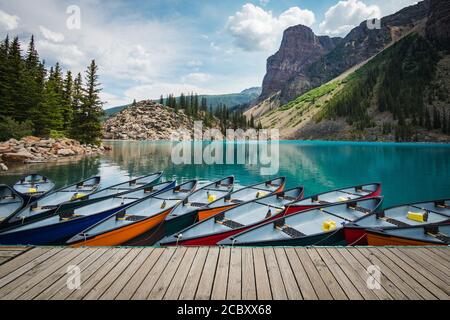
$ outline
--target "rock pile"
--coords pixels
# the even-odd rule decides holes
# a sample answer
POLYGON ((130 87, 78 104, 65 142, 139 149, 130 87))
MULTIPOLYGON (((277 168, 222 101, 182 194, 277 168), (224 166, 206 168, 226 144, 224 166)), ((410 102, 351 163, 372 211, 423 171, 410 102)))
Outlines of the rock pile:
POLYGON ((170 140, 174 132, 181 134, 192 134, 194 126, 193 121, 181 110, 177 112, 170 108, 156 103, 152 101, 141 101, 117 114, 107 120, 104 125, 104 139, 113 140, 133 140, 138 141, 147 140, 151 141, 170 140))
POLYGON ((62 158, 77 156, 84 156, 100 154, 110 149, 108 147, 91 145, 81 145, 78 141, 66 138, 56 139, 45 139, 31 136, 29 137, 25 137, 20 140, 12 139, 6 142, 0 143, 0 171, 4 171, 8 170, 7 166, 3 163, 34 163, 45 162, 55 160, 62 158))

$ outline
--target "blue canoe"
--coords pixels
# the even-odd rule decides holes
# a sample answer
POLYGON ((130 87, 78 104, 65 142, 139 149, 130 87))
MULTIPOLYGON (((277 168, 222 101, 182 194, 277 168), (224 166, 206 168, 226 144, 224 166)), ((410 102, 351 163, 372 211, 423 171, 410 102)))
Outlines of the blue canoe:
POLYGON ((9 217, 14 214, 23 207, 24 203, 23 198, 10 187, 6 185, 0 185, 0 223, 9 217))
POLYGON ((49 216, 53 215, 62 203, 73 201, 77 201, 89 194, 94 193, 99 187, 101 178, 97 176, 60 189, 52 192, 14 214, 0 224, 0 230, 10 229, 10 228, 33 222, 49 216))
POLYGON ((5 245, 51 245, 62 244, 75 235, 105 219, 119 211, 139 201, 175 187, 176 182, 170 181, 135 191, 120 195, 111 197, 95 203, 72 210, 29 224, 22 226, 0 233, 0 244, 5 245))
POLYGON ((22 178, 17 182, 13 186, 14 190, 24 198, 26 204, 33 202, 51 192, 55 187, 55 183, 48 178, 42 175, 36 174, 31 174, 22 178))

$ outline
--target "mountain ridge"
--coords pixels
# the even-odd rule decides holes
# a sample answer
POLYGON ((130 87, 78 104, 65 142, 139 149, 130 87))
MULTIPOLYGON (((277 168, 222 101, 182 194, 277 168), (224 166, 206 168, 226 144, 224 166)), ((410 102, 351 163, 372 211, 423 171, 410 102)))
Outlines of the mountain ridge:
MULTIPOLYGON (((231 108, 237 106, 251 103, 259 97, 261 93, 261 87, 252 87, 243 90, 239 93, 235 93, 219 95, 199 95, 199 99, 206 98, 208 101, 208 106, 212 105, 214 111, 219 105, 224 104, 231 108)), ((105 110, 106 118, 108 118, 114 115, 131 106, 131 104, 125 105, 111 108, 105 110)), ((159 98, 158 100, 152 100, 155 102, 159 102, 159 98)), ((179 100, 179 97, 176 98, 179 100)))
POLYGON ((254 114, 263 107, 267 111, 259 113, 258 118, 264 127, 280 129, 282 138, 291 139, 304 139, 384 141, 450 141, 450 85, 449 20, 443 12, 450 12, 450 2, 441 0, 432 0, 427 3, 428 7, 427 18, 418 23, 381 51, 357 66, 327 83, 303 94, 280 107, 275 104, 269 108, 265 106, 255 107, 248 113, 254 114))

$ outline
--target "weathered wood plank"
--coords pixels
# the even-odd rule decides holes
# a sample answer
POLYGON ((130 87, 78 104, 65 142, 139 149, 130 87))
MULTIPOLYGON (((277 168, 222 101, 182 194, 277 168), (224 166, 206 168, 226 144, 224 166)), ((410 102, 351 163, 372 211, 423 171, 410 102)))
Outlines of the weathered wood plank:
MULTIPOLYGON (((57 253, 61 249, 57 250, 57 249, 52 250, 52 252, 50 248, 37 248, 27 252, 24 254, 19 256, 15 259, 8 262, 1 266, 0 267, 0 278, 2 281, 4 277, 9 276, 14 272, 20 269, 25 272, 30 269, 34 266, 40 263, 39 261, 44 261, 45 257, 38 261, 37 259, 41 256, 47 253, 50 256, 57 253)), ((0 280, 0 287, 2 287, 2 283, 0 280)))
POLYGON ((146 277, 133 295, 133 299, 140 300, 146 300, 148 297, 151 291, 166 268, 168 264, 177 250, 177 248, 166 248, 163 252, 154 266, 152 270, 148 273, 146 277))
POLYGON ((257 300, 272 300, 272 295, 266 263, 263 248, 255 248, 253 250, 254 262, 255 274, 257 294, 257 300))
POLYGON ((275 248, 274 250, 278 263, 279 269, 282 277, 288 300, 302 300, 303 298, 301 292, 290 264, 287 258, 284 248, 275 248))
POLYGON ((125 256, 129 253, 129 250, 123 249, 112 249, 114 254, 111 258, 106 261, 104 261, 102 265, 94 266, 97 268, 93 273, 87 280, 83 282, 79 290, 75 290, 65 299, 70 300, 81 300, 108 274, 122 259, 125 256))
POLYGON ((228 283, 227 290, 227 300, 242 300, 242 250, 238 248, 232 248, 231 251, 230 266, 228 283))
MULTIPOLYGON (((109 288, 112 284, 127 268, 134 260, 137 256, 142 250, 142 248, 133 249, 127 250, 127 254, 100 280, 89 292, 86 296, 83 297, 84 300, 98 300, 109 288)), ((126 250, 125 248, 121 250, 126 250)))
MULTIPOLYGON (((355 258, 348 250, 343 248, 338 252, 342 257, 355 271, 359 276, 362 281, 364 286, 374 294, 375 294, 378 299, 383 300, 392 300, 392 298, 386 290, 381 279, 379 288, 373 290, 368 288, 367 283, 369 276, 367 268, 371 265, 368 261, 360 261, 355 258)), ((351 247, 350 250, 354 251, 351 247)), ((404 297, 403 295, 400 297, 404 297)))
POLYGON ((441 257, 447 263, 449 263, 450 262, 449 249, 448 247, 445 247, 441 248, 427 248, 425 249, 441 257))
MULTIPOLYGON (((408 300, 408 297, 402 292, 401 288, 398 288, 394 282, 396 282, 396 277, 392 282, 385 272, 381 272, 380 277, 380 284, 391 297, 396 300, 408 300)), ((369 268, 375 266, 380 267, 379 265, 375 265, 373 261, 369 260, 366 256, 371 254, 368 252, 363 253, 357 248, 347 248, 348 252, 358 261, 362 264, 364 268, 366 268, 367 275, 369 268)), ((387 270, 388 274, 390 270, 387 270)))
POLYGON ((146 249, 140 251, 135 258, 118 277, 105 292, 101 295, 100 300, 114 300, 138 269, 144 262, 154 249, 150 248, 146 249))
MULTIPOLYGON (((309 249, 301 248, 296 248, 295 250, 298 258, 306 273, 306 274, 314 289, 315 293, 319 299, 331 300, 333 298, 327 286, 323 280, 316 267, 307 252, 309 249)), ((295 261, 295 257, 293 256, 291 261, 295 261)), ((312 296, 312 292, 308 294, 312 296)))
MULTIPOLYGON (((80 290, 84 286, 92 275, 116 254, 119 251, 112 249, 108 248, 99 258, 94 261, 90 263, 86 263, 85 267, 82 271, 81 278, 81 283, 80 290)), ((67 285, 63 285, 60 290, 56 292, 48 293, 47 294, 50 300, 63 300, 67 299, 70 295, 74 293, 74 291, 79 291, 68 287, 67 285)))
POLYGON ((179 296, 179 300, 194 300, 200 280, 200 278, 204 272, 204 268, 208 254, 209 248, 203 247, 199 249, 190 269, 185 282, 179 296))
MULTIPOLYGON (((52 298, 55 294, 64 292, 64 289, 71 290, 67 286, 68 277, 62 276, 60 279, 50 286, 37 296, 33 299, 38 300, 48 300, 52 298)), ((85 271, 87 267, 100 259, 102 255, 106 253, 110 249, 104 248, 102 249, 92 250, 93 254, 92 254, 81 262, 78 266, 79 266, 81 273, 81 281, 85 275, 84 271, 85 271)))
POLYGON ((178 269, 183 258, 186 253, 187 249, 185 248, 177 248, 175 253, 163 273, 158 280, 147 298, 147 299, 152 300, 162 300, 167 290, 171 283, 174 276, 178 269))
POLYGON ((347 300, 348 298, 340 286, 338 282, 330 271, 327 266, 318 253, 314 248, 305 250, 310 257, 330 292, 335 300, 347 300))
POLYGON ((68 253, 68 251, 62 251, 62 249, 55 249, 47 252, 28 263, 4 277, 0 281, 0 298, 8 294, 19 286, 25 282, 35 274, 41 272, 39 271, 45 270, 45 266, 41 267, 44 265, 48 265, 49 262, 52 263, 56 262, 58 259, 64 257, 64 255, 68 253))
POLYGON ((57 271, 72 260, 78 257, 85 250, 71 249, 64 249, 61 253, 56 255, 43 263, 36 268, 27 273, 3 288, 5 291, 2 291, 2 295, 2 299, 11 300, 19 298, 23 294, 45 279, 50 275, 57 271), (5 295, 3 293, 8 289, 5 289, 9 286, 13 286, 14 290, 5 295))
POLYGON ((62 278, 67 279, 66 275, 70 266, 77 266, 81 263, 92 254, 96 251, 96 249, 92 250, 82 249, 80 254, 74 258, 67 261, 64 265, 52 272, 45 278, 41 277, 42 280, 33 287, 17 298, 23 300, 29 300, 33 299, 51 286, 57 282, 62 278))
MULTIPOLYGON (((344 282, 348 280, 352 284, 357 290, 363 299, 368 300, 378 300, 377 295, 373 291, 368 288, 366 280, 359 277, 359 273, 356 269, 357 266, 349 264, 341 254, 342 249, 340 250, 322 249, 326 250, 326 254, 335 261, 334 265, 342 270, 341 277, 345 277, 347 280, 343 280, 344 282)), ((354 298, 349 296, 351 300, 352 299, 359 300, 359 297, 354 298)), ((342 287, 346 286, 346 284, 341 284, 342 287)), ((322 253, 325 255, 325 252, 322 253)), ((349 295, 349 293, 346 294, 349 295)))
POLYGON ((276 300, 286 300, 288 296, 287 295, 286 291, 278 264, 273 248, 265 248, 264 252, 266 261, 267 270, 272 291, 273 299, 276 300))
POLYGON ((443 266, 438 263, 425 254, 423 254, 421 250, 412 250, 404 248, 399 248, 400 251, 408 256, 412 259, 419 265, 425 268, 431 272, 442 281, 443 281, 447 284, 450 284, 450 266, 448 267, 443 266))
POLYGON ((197 255, 199 248, 190 248, 185 254, 180 264, 178 269, 175 274, 172 281, 169 286, 163 298, 165 300, 177 300, 185 283, 187 277, 195 258, 197 255))
POLYGON ((302 297, 302 299, 309 300, 317 300, 318 298, 313 286, 297 254, 293 248, 286 248, 285 250, 286 256, 293 272, 294 276, 302 297))
POLYGON ((211 298, 211 300, 225 300, 226 298, 228 281, 230 260, 231 248, 220 248, 219 260, 217 266, 214 283, 211 298))
POLYGON ((125 285, 117 296, 115 300, 130 300, 149 273, 152 272, 153 267, 158 261, 160 257, 167 249, 158 248, 154 249, 142 265, 132 276, 130 280, 125 285))
POLYGON ((251 248, 242 248, 242 300, 256 300, 257 296, 256 291, 255 268, 254 267, 253 252, 251 248))
POLYGON ((410 268, 400 259, 396 256, 392 254, 388 255, 389 250, 384 250, 383 249, 384 253, 377 248, 372 248, 369 250, 386 263, 391 269, 395 269, 399 277, 406 283, 424 299, 436 299, 436 297, 424 287, 418 280, 416 276, 411 276, 415 273, 410 274, 410 268))
POLYGON ((403 270, 412 277, 424 288, 437 298, 443 300, 449 300, 449 295, 445 291, 448 289, 446 285, 425 269, 417 268, 417 263, 413 261, 407 256, 403 253, 397 250, 388 249, 386 250, 378 251, 393 261, 403 270))
MULTIPOLYGON (((358 289, 362 286, 355 287, 355 283, 349 280, 347 276, 343 270, 345 266, 345 262, 343 265, 337 263, 334 257, 337 253, 337 252, 331 255, 325 248, 318 248, 317 251, 320 256, 327 266, 330 271, 336 279, 340 285, 344 292, 345 292, 349 299, 354 300, 364 300, 361 294, 358 289)), ((347 271, 349 275, 354 275, 355 271, 348 267, 347 266, 347 271)))
POLYGON ((380 268, 381 274, 390 279, 395 285, 403 294, 407 299, 418 300, 423 300, 422 296, 417 293, 412 287, 399 276, 399 269, 394 266, 391 270, 392 264, 390 261, 385 261, 387 260, 382 261, 371 249, 365 248, 358 248, 358 251, 366 257, 371 263, 371 264, 380 268))
POLYGON ((208 300, 210 299, 213 286, 219 255, 219 248, 210 248, 209 251, 198 286, 195 298, 195 300, 208 300))
POLYGON ((0 299, 40 300, 57 299, 140 299, 164 299, 168 300, 185 299, 205 300, 209 299, 252 300, 288 299, 292 300, 309 299, 367 299, 371 300, 404 299, 450 300, 450 265, 446 256, 448 249, 415 247, 376 248, 180 248, 32 248, 14 258, 15 249, 3 250, 10 261, 0 267, 0 299), (81 268, 81 287, 72 291, 67 285, 67 268, 73 264, 81 268), (381 287, 373 290, 367 284, 369 279, 368 268, 375 265, 381 270, 381 287))

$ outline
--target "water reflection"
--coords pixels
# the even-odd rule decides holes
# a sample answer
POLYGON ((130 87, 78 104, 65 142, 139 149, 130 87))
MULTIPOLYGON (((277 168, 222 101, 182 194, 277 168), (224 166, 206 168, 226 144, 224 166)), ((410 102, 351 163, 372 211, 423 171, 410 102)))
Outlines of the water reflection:
MULTIPOLYGON (((314 194, 330 189, 371 182, 382 182, 387 205, 391 205, 430 199, 450 197, 450 145, 434 145, 412 144, 408 145, 313 142, 281 142, 279 153, 280 168, 278 174, 288 178, 288 187, 303 185, 306 189, 306 194, 314 194)), ((226 164, 208 165, 204 164, 174 165, 171 160, 172 142, 110 142, 113 151, 102 157, 93 157, 64 163, 36 164, 13 168, 7 175, 0 176, 0 183, 14 183, 23 172, 38 172, 48 176, 60 186, 72 183, 94 175, 101 175, 105 186, 128 180, 130 176, 137 176, 161 170, 165 170, 167 179, 176 179, 180 182, 190 179, 198 178, 213 180, 230 175, 235 175, 239 184, 248 184, 275 177, 260 177, 261 165, 239 164, 230 165, 226 164)), ((247 161, 253 155, 247 151, 246 156, 247 161)), ((238 146, 234 145, 236 155, 238 146)))

